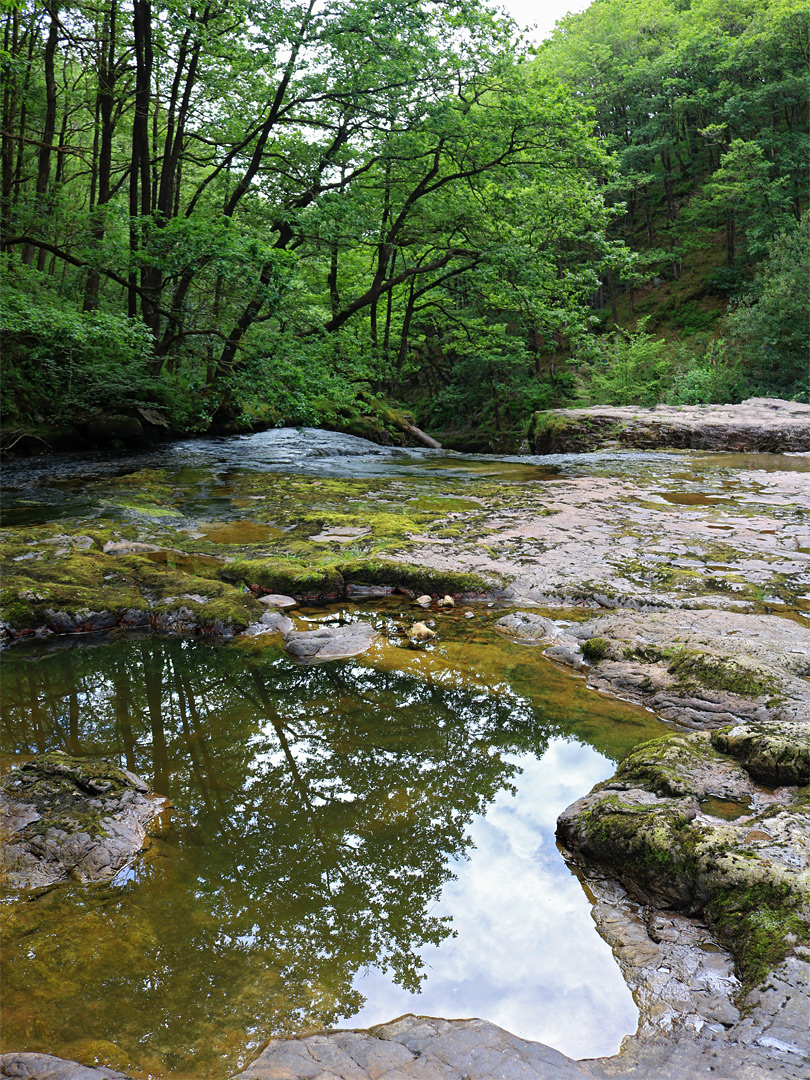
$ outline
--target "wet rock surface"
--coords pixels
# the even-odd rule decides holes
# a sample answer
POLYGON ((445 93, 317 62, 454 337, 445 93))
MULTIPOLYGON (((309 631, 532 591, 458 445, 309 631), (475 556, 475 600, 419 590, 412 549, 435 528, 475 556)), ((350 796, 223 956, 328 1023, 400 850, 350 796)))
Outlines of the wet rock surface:
POLYGON ((324 626, 312 631, 292 631, 285 634, 284 647, 286 652, 295 659, 309 663, 346 658, 358 655, 370 648, 379 635, 371 625, 359 621, 343 626, 324 626))
MULTIPOLYGON (((557 837, 589 877, 597 866, 608 879, 618 882, 648 911, 645 924, 654 943, 666 938, 656 926, 669 919, 673 944, 690 952, 689 937, 668 912, 702 919, 733 956, 741 990, 730 979, 727 1015, 717 1015, 716 1003, 701 999, 702 987, 692 973, 684 981, 686 1007, 701 1021, 696 1030, 721 1023, 713 1039, 755 1045, 766 1055, 776 1050, 799 1069, 802 1056, 810 1052, 810 1028, 805 1021, 810 1009, 810 807, 806 775, 794 773, 804 786, 763 787, 750 774, 750 763, 781 761, 802 762, 810 749, 810 727, 784 723, 775 731, 764 725, 678 735, 641 745, 622 762, 614 777, 568 807, 558 819, 557 837), (723 745, 736 751, 736 757, 720 752, 723 745)), ((634 931, 625 902, 595 912, 620 937, 634 931)), ((649 989, 652 977, 641 970, 641 980, 649 989)), ((647 1010, 647 1019, 655 1024, 655 1014, 647 1010)))
MULTIPOLYGON (((518 611, 516 641, 546 645, 545 656, 587 671, 590 685, 649 706, 666 719, 707 732, 640 755, 566 825, 595 899, 595 916, 640 1001, 642 1026, 617 1057, 578 1063, 480 1021, 438 1021, 410 1017, 367 1032, 273 1041, 245 1077, 442 1078, 610 1076, 689 1080, 708 1071, 724 1080, 807 1077, 808 963, 801 941, 807 924, 807 801, 796 787, 806 774, 810 635, 810 533, 806 516, 810 487, 806 459, 784 455, 726 463, 718 457, 676 454, 637 459, 632 472, 612 465, 540 477, 536 466, 508 465, 521 480, 455 488, 448 480, 436 499, 404 498, 401 481, 318 481, 267 474, 228 475, 231 495, 269 506, 261 520, 281 535, 271 544, 257 541, 223 553, 177 507, 188 494, 174 487, 170 470, 142 470, 102 493, 119 518, 37 527, 11 537, 5 556, 7 635, 80 634, 126 627, 181 633, 232 633, 251 624, 295 641, 303 662, 355 655, 372 644, 374 631, 327 627, 305 632, 265 608, 287 598, 384 597, 396 590, 434 598, 489 586, 515 602, 612 612, 552 635, 543 616, 518 611), (619 861, 632 896, 605 870, 619 861), (346 539, 356 543, 361 559, 347 558, 346 539), (318 547, 318 559, 308 566, 308 542, 318 547), (763 613, 768 609, 792 614, 794 622, 763 613), (596 826, 611 821, 609 844, 596 826), (745 903, 722 904, 732 892, 745 903), (125 481, 136 494, 121 499, 125 481)), ((617 438, 622 445, 670 445, 746 451, 806 451, 810 445, 810 406, 754 401, 726 409, 629 411, 633 417, 590 423, 581 438, 617 438)), ((0 1058, 0 1075, 60 1080, 100 1080, 117 1074, 21 1053, 0 1058)))
POLYGON ((802 724, 810 723, 810 628, 776 616, 728 612, 683 610, 644 614, 623 611, 571 627, 567 633, 578 641, 584 656, 592 665, 587 678, 594 687, 646 704, 665 719, 696 728, 717 727, 738 721, 790 720, 802 724))
POLYGON ((149 795, 147 786, 139 777, 111 763, 75 758, 55 751, 39 757, 6 775, 0 782, 0 881, 9 888, 41 887, 68 880, 87 882, 108 880, 133 860, 144 845, 147 824, 165 807, 165 800, 149 795))
POLYGON ((106 1067, 94 1068, 47 1054, 22 1052, 0 1054, 0 1076, 12 1080, 117 1080, 123 1078, 125 1074, 106 1067))
POLYGON ((535 415, 529 438, 536 453, 575 453, 613 446, 644 448, 668 447, 726 451, 805 451, 810 449, 810 406, 799 402, 774 399, 752 398, 735 405, 659 406, 648 408, 598 406, 582 409, 561 409, 535 415))
POLYGON ((559 637, 559 631, 556 625, 552 620, 531 612, 521 612, 513 612, 501 618, 495 624, 495 629, 512 640, 526 644, 538 644, 559 637))

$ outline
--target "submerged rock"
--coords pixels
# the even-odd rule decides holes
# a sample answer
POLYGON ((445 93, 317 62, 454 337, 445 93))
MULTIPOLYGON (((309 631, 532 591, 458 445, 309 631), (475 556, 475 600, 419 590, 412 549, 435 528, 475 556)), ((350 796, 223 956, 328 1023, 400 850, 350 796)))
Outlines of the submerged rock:
POLYGON ((365 652, 380 635, 370 624, 357 622, 341 626, 324 626, 312 631, 296 631, 286 634, 284 648, 293 658, 305 662, 317 662, 347 658, 365 652))
POLYGON ((4 841, 0 853, 0 875, 5 885, 17 888, 40 887, 67 880, 92 881, 107 880, 131 862, 143 846, 147 823, 163 810, 166 800, 148 794, 148 787, 138 776, 109 762, 78 758, 59 752, 51 752, 34 759, 0 780, 0 832, 4 841))

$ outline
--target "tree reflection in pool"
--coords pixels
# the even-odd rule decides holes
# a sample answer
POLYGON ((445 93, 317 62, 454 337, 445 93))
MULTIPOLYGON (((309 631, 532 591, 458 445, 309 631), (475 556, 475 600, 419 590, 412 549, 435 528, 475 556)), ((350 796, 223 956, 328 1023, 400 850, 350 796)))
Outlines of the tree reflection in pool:
MULTIPOLYGON (((506 682, 485 689, 435 667, 430 677, 350 662, 301 669, 271 647, 252 653, 194 642, 151 638, 80 649, 14 651, 4 660, 3 744, 12 759, 53 748, 119 760, 173 800, 175 809, 135 867, 108 886, 56 886, 25 902, 4 898, 4 1048, 40 1050, 125 1068, 137 1074, 225 1076, 250 1059, 270 1035, 337 1024, 361 1011, 365 1001, 357 986, 372 986, 386 1000, 384 984, 360 978, 365 970, 384 971, 404 990, 415 994, 425 976, 422 952, 436 958, 452 929, 448 907, 435 904, 470 852, 470 828, 487 849, 482 814, 507 804, 525 761, 536 764, 559 729, 538 706, 506 682)), ((617 971, 612 993, 625 991, 617 971)))

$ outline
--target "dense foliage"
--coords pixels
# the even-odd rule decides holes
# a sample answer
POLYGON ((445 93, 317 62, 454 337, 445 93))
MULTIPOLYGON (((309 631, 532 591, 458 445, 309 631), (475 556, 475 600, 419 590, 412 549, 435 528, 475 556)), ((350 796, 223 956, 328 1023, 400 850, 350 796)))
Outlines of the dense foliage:
POLYGON ((5 417, 18 424, 81 422, 94 415, 158 404, 183 430, 203 429, 214 418, 249 422, 332 422, 381 397, 409 403, 431 427, 518 433, 533 409, 575 401, 723 400, 757 389, 800 395, 808 392, 806 339, 778 297, 794 295, 808 257, 807 231, 798 227, 806 204, 808 15, 800 0, 597 0, 582 14, 568 17, 534 57, 525 55, 513 25, 478 0, 255 1, 187 8, 173 0, 50 0, 44 5, 7 0, 3 46, 2 242, 4 254, 5 417), (726 327, 720 321, 729 303, 738 308, 726 327))
POLYGON ((580 400, 732 401, 751 391, 806 397, 810 389, 810 323, 807 312, 810 243, 801 218, 808 205, 810 16, 803 0, 595 0, 584 13, 568 17, 539 51, 537 66, 560 77, 594 109, 598 134, 615 159, 617 174, 605 184, 608 201, 621 212, 612 229, 637 255, 624 275, 604 274, 601 299, 617 327, 595 376, 591 377, 592 348, 582 355, 580 400), (643 349, 650 355, 634 372, 641 393, 634 399, 626 390, 628 355, 643 349), (658 330, 657 343, 626 337, 641 317, 644 331, 658 330), (778 293, 793 297, 780 309, 773 299, 778 293), (738 310, 726 324, 723 319, 728 306, 738 310))

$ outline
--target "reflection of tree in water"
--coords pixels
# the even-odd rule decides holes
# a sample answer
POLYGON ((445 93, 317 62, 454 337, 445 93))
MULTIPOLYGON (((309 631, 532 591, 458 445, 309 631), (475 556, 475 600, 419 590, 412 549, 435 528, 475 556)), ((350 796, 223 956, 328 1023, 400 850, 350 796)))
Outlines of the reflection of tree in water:
POLYGON ((151 639, 103 648, 62 651, 34 659, 18 653, 7 661, 3 713, 4 747, 21 754, 56 746, 93 755, 115 755, 177 803, 174 824, 125 886, 56 889, 33 903, 13 905, 5 952, 6 1041, 26 1030, 29 1048, 83 1050, 77 1031, 120 1047, 119 1065, 217 1072, 257 1048, 269 1034, 335 1023, 362 1006, 351 979, 368 964, 389 968, 404 987, 416 991, 422 978, 419 948, 440 943, 452 930, 428 911, 468 845, 466 826, 515 775, 502 751, 545 749, 529 707, 507 691, 486 692, 347 663, 301 669, 273 652, 247 656, 237 650, 151 639), (101 1004, 88 1015, 86 1002, 97 995, 101 1004))

